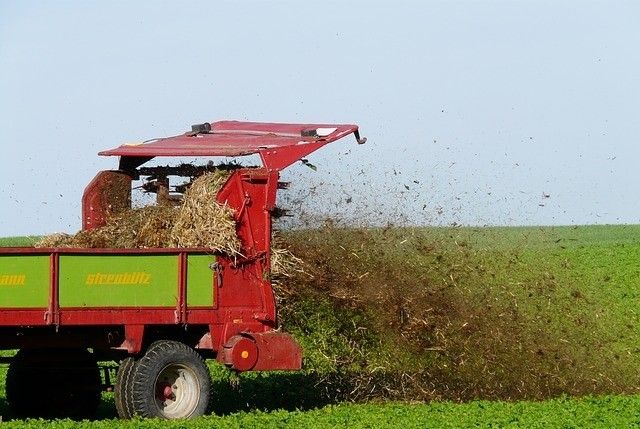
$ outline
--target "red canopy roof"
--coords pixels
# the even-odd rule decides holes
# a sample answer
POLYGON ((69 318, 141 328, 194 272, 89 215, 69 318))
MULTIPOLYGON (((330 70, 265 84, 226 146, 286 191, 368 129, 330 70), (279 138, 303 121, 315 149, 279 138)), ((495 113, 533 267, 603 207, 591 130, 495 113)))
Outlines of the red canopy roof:
MULTIPOLYGON (((189 132, 178 136, 156 139, 138 144, 126 144, 114 149, 101 152, 98 155, 149 158, 160 156, 219 156, 232 157, 259 153, 266 168, 282 169, 326 144, 353 133, 359 140, 358 125, 315 124, 293 124, 228 121, 220 121, 210 124, 209 132, 189 132)), ((364 139, 358 141, 363 143, 364 139)))

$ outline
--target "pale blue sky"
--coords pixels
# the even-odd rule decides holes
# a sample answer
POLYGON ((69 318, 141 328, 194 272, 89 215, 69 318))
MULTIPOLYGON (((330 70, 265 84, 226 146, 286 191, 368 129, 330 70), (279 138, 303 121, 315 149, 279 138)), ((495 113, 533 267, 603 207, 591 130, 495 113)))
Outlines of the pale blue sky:
POLYGON ((0 236, 79 230, 81 192, 97 170, 116 167, 117 159, 97 158, 96 152, 125 142, 181 133, 197 122, 230 119, 264 121, 358 123, 370 142, 359 148, 352 139, 336 143, 310 158, 318 173, 298 164, 285 175, 296 184, 289 194, 297 197, 313 187, 315 194, 293 207, 299 212, 379 222, 406 220, 421 224, 520 225, 545 224, 639 223, 640 55, 640 3, 631 1, 567 1, 301 2, 297 1, 191 2, 0 2, 0 143, 3 153, 0 174, 0 236))

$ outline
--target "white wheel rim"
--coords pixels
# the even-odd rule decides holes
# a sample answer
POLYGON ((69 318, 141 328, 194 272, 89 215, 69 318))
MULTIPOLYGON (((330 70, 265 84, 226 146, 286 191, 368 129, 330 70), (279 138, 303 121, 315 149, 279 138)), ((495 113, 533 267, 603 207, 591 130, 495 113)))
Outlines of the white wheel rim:
POLYGON ((197 407, 200 399, 200 385, 194 371, 187 367, 180 364, 169 364, 159 373, 156 379, 154 387, 155 398, 156 404, 162 416, 169 419, 187 418, 191 416, 197 407))

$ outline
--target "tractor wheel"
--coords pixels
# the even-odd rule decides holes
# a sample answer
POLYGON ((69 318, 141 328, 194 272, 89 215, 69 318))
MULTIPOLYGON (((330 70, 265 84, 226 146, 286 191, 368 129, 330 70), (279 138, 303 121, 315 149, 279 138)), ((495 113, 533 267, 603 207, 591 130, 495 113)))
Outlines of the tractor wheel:
POLYGON ((132 393, 134 414, 143 417, 155 417, 167 419, 176 419, 197 417, 203 415, 207 411, 209 403, 211 382, 208 370, 201 356, 192 348, 180 342, 163 340, 152 343, 142 358, 137 361, 134 367, 132 378, 132 393))
POLYGON ((6 380, 6 398, 13 412, 19 416, 44 417, 48 418, 65 417, 80 419, 93 417, 100 402, 102 382, 98 365, 92 354, 85 349, 22 349, 15 356, 9 367, 6 380))
POLYGON ((115 403, 118 415, 123 419, 131 419, 133 415, 132 380, 133 371, 136 363, 133 357, 127 357, 121 361, 118 369, 116 382, 114 392, 115 403))

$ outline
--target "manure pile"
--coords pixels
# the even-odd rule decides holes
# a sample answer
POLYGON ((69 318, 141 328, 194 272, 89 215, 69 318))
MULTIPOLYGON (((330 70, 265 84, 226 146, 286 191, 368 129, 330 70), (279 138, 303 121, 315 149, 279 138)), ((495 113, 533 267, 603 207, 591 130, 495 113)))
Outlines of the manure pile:
MULTIPOLYGON (((152 248, 203 248, 233 256, 242 255, 241 243, 237 235, 234 211, 229 207, 216 201, 216 196, 229 177, 229 171, 225 169, 214 169, 200 175, 189 184, 180 205, 162 204, 124 210, 109 217, 105 226, 86 231, 81 231, 73 235, 65 234, 54 234, 44 237, 36 243, 34 247, 47 248, 59 247, 68 248, 115 248, 119 249, 152 248)), ((271 249, 271 280, 274 285, 280 285, 284 279, 291 277, 295 273, 301 271, 302 261, 291 253, 283 243, 278 234, 274 232, 271 249)))
POLYGON ((109 217, 105 226, 87 231, 81 231, 75 235, 57 234, 44 237, 35 247, 119 248, 177 248, 198 247, 233 255, 241 254, 241 245, 237 236, 233 210, 217 202, 215 197, 228 178, 228 173, 221 169, 201 175, 194 180, 186 191, 182 203, 178 206, 160 205, 129 209, 109 217))

